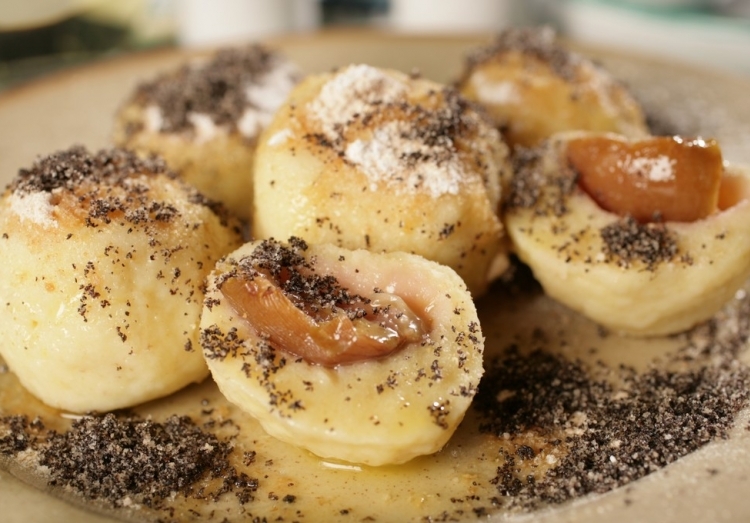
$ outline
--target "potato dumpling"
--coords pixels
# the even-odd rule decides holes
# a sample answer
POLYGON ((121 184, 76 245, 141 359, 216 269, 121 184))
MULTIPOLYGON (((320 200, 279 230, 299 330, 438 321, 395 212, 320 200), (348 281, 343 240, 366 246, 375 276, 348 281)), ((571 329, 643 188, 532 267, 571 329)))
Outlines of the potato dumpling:
POLYGON ((366 65, 352 65, 332 73, 309 76, 295 89, 259 141, 255 172, 255 207, 251 227, 255 238, 300 236, 311 243, 330 243, 350 249, 363 248, 374 251, 401 251, 415 253, 453 268, 466 282, 473 295, 480 295, 507 261, 501 249, 502 226, 497 215, 500 198, 500 175, 510 175, 508 150, 497 131, 452 89, 428 80, 366 65))
POLYGON ((548 294, 614 331, 636 335, 663 335, 682 331, 714 315, 750 277, 750 169, 723 163, 716 144, 709 140, 655 137, 632 141, 620 136, 578 132, 556 135, 545 146, 519 154, 504 213, 506 227, 516 253, 529 266, 548 294), (598 177, 607 174, 611 177, 608 189, 622 195, 616 209, 605 210, 590 193, 592 182, 598 191, 608 190, 598 177), (685 208, 711 211, 685 221, 685 208), (628 201, 644 214, 637 219, 626 211, 628 201), (647 193, 653 210, 648 214, 641 205, 647 193), (701 190, 702 196, 691 194, 701 190))
POLYGON ((134 150, 143 155, 156 153, 164 157, 170 167, 207 196, 222 202, 237 216, 249 218, 252 206, 252 168, 258 136, 301 76, 296 66, 280 54, 258 45, 220 50, 205 61, 186 64, 176 70, 165 73, 139 86, 118 113, 114 135, 116 144, 134 150))
POLYGON ((401 463, 440 450, 452 435, 474 397, 483 371, 482 360, 484 342, 473 302, 463 281, 449 268, 411 254, 348 250, 328 244, 309 245, 297 237, 287 243, 265 240, 248 243, 218 263, 209 280, 201 326, 201 344, 213 377, 226 398, 254 416, 269 434, 326 458, 373 465, 401 463))
POLYGON ((605 132, 615 132, 629 136, 647 135, 647 127, 641 107, 631 94, 606 71, 586 58, 563 47, 550 27, 537 28, 509 29, 500 34, 491 44, 476 50, 468 56, 457 87, 464 96, 478 103, 486 109, 511 146, 535 146, 554 133, 571 130, 585 130, 605 132))
POLYGON ((226 221, 226 210, 208 203, 199 193, 166 171, 163 162, 138 159, 134 154, 115 149, 92 154, 80 146, 44 158, 19 173, 0 199, 0 301, 4 310, 0 320, 3 336, 0 353, 25 388, 47 404, 69 412, 106 411, 130 406, 168 394, 209 375, 199 348, 199 317, 202 309, 204 280, 218 258, 242 244, 238 226, 226 221))

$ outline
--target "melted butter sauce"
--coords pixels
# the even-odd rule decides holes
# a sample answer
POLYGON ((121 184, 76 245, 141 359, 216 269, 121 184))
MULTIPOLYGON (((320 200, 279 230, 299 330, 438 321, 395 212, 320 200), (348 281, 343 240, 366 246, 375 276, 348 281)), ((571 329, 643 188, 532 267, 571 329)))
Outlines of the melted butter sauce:
MULTIPOLYGON (((234 442, 233 466, 260 482, 253 500, 243 505, 231 493, 216 501, 199 501, 178 496, 168 503, 169 512, 146 509, 110 511, 89 501, 73 501, 116 517, 133 521, 173 520, 178 521, 254 521, 256 517, 271 521, 475 521, 489 515, 509 514, 508 503, 498 490, 497 474, 509 455, 517 455, 521 447, 533 448, 533 459, 516 460, 514 472, 518 478, 539 480, 562 460, 567 452, 566 443, 551 445, 552 435, 531 430, 497 435, 480 431, 481 415, 473 408, 443 451, 399 466, 371 467, 327 461, 268 436, 254 420, 226 401, 211 380, 135 409, 136 414, 160 421, 173 414, 187 415, 205 429, 234 442)), ((503 354, 511 345, 523 353, 539 349, 581 362, 594 373, 605 375, 622 364, 641 371, 655 362, 662 362, 685 343, 682 337, 635 339, 604 333, 595 325, 537 292, 510 293, 502 289, 481 300, 478 305, 486 343, 486 361, 503 354)), ((11 372, 0 373, 0 415, 23 414, 41 418, 47 428, 61 431, 70 426, 71 417, 45 406, 24 390, 11 372)), ((0 463, 17 473, 23 463, 0 463)), ((26 479, 39 481, 40 473, 31 469, 26 479)))

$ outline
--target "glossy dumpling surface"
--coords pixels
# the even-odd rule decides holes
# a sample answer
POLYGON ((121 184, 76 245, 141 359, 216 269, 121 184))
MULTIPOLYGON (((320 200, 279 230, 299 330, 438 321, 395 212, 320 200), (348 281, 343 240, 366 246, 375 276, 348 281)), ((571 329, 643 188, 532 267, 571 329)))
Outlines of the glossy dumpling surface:
POLYGON ((483 371, 483 340, 474 306, 462 280, 449 268, 407 253, 374 253, 364 250, 348 250, 330 245, 310 245, 293 237, 288 244, 267 240, 246 244, 219 263, 210 278, 206 306, 201 322, 203 351, 215 381, 227 398, 257 419, 268 433, 288 443, 308 449, 323 458, 375 465, 398 463, 438 451, 450 438, 471 402, 483 371), (242 304, 253 304, 268 314, 260 318, 242 304), (290 301, 280 305, 278 293, 290 301), (237 296, 242 292, 254 294, 250 297, 237 296))

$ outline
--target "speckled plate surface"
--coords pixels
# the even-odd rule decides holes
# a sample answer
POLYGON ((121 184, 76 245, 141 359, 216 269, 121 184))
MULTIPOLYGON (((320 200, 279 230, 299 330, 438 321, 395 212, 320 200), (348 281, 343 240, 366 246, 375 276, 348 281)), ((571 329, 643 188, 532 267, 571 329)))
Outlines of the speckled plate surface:
MULTIPOLYGON (((251 472, 263 479, 255 502, 244 513, 218 507, 217 522, 225 516, 250 521, 250 515, 292 521, 296 515, 278 499, 289 491, 301 502, 295 510, 306 509, 305 521, 363 521, 404 521, 407 507, 420 517, 493 520, 578 521, 740 522, 750 520, 750 436, 747 412, 742 412, 726 440, 715 441, 659 471, 610 493, 589 495, 552 508, 512 514, 502 508, 478 512, 469 497, 488 498, 495 488, 478 467, 464 466, 462 461, 484 455, 491 471, 497 450, 487 438, 476 435, 474 416, 470 414, 454 440, 437 458, 421 459, 405 467, 370 470, 322 462, 309 455, 269 440, 252 421, 240 421, 241 440, 251 443, 265 459, 257 460, 251 472), (434 493, 454 494, 462 499, 448 504, 452 512, 440 512, 447 502, 434 499, 434 493), (307 492, 319 492, 315 500, 304 501, 307 492)), ((37 156, 78 143, 95 148, 108 145, 114 111, 137 82, 186 58, 175 50, 120 58, 73 70, 0 94, 0 182, 7 183, 20 167, 28 166, 37 156)), ((717 137, 721 141, 726 159, 750 164, 750 80, 594 49, 582 49, 601 62, 635 91, 656 122, 683 133, 717 137)), ((549 348, 568 358, 590 359, 590 347, 597 346, 596 358, 613 367, 623 363, 639 368, 656 359, 664 360, 686 340, 680 339, 640 341, 611 337, 602 338, 595 326, 540 295, 516 297, 501 293, 479 302, 480 314, 490 354, 499 353, 511 343, 539 343, 532 333, 544 329, 567 341, 549 348)), ((269 43, 285 52, 308 72, 322 71, 354 61, 409 71, 416 68, 429 78, 449 82, 458 72, 465 52, 485 40, 478 37, 414 37, 370 33, 338 32, 273 40, 269 43)), ((67 502, 16 479, 15 474, 33 482, 21 467, 11 467, 12 472, 0 469, 0 507, 3 522, 60 521, 100 522, 112 517, 67 502)), ((225 404, 210 381, 139 409, 139 413, 157 418, 172 413, 195 414, 207 403, 226 416, 242 416, 225 404)), ((10 372, 0 373, 0 414, 21 412, 29 415, 60 416, 22 393, 10 372)), ((740 351, 740 360, 749 361, 747 351, 740 351)))

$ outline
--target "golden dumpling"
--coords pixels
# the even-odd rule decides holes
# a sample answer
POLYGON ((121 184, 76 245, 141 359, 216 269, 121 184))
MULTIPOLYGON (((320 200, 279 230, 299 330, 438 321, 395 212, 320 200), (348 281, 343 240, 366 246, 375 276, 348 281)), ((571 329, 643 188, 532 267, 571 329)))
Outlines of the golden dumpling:
POLYGON ((639 104, 623 85, 617 81, 605 70, 588 59, 563 47, 550 27, 507 29, 490 44, 473 52, 467 59, 458 87, 462 94, 485 108, 511 145, 535 146, 554 133, 571 130, 586 130, 602 132, 614 132, 629 136, 642 136, 648 133, 645 117, 639 104))
POLYGON ((426 79, 364 65, 353 65, 331 73, 310 76, 295 89, 259 141, 255 171, 255 206, 251 228, 254 238, 277 238, 300 237, 311 243, 330 243, 350 249, 362 248, 377 251, 401 251, 415 253, 453 268, 466 282, 473 294, 479 295, 504 266, 505 256, 501 246, 502 228, 497 214, 500 198, 500 177, 510 173, 508 150, 495 128, 453 90, 426 79))
POLYGON ((139 159, 131 153, 115 149, 92 153, 79 146, 42 158, 29 169, 23 169, 0 198, 0 296, 4 307, 0 322, 3 333, 0 353, 25 388, 49 405, 71 412, 105 411, 132 406, 171 393, 209 375, 199 348, 198 328, 203 299, 203 281, 218 259, 242 243, 237 225, 227 220, 227 214, 166 170, 163 162, 139 159))
POLYGON ((203 61, 186 64, 139 85, 117 115, 115 134, 115 144, 132 149, 145 156, 154 153, 163 157, 171 168, 206 195, 223 203, 238 217, 249 218, 252 207, 252 168, 258 136, 301 76, 296 66, 279 53, 258 45, 223 49, 203 61))

